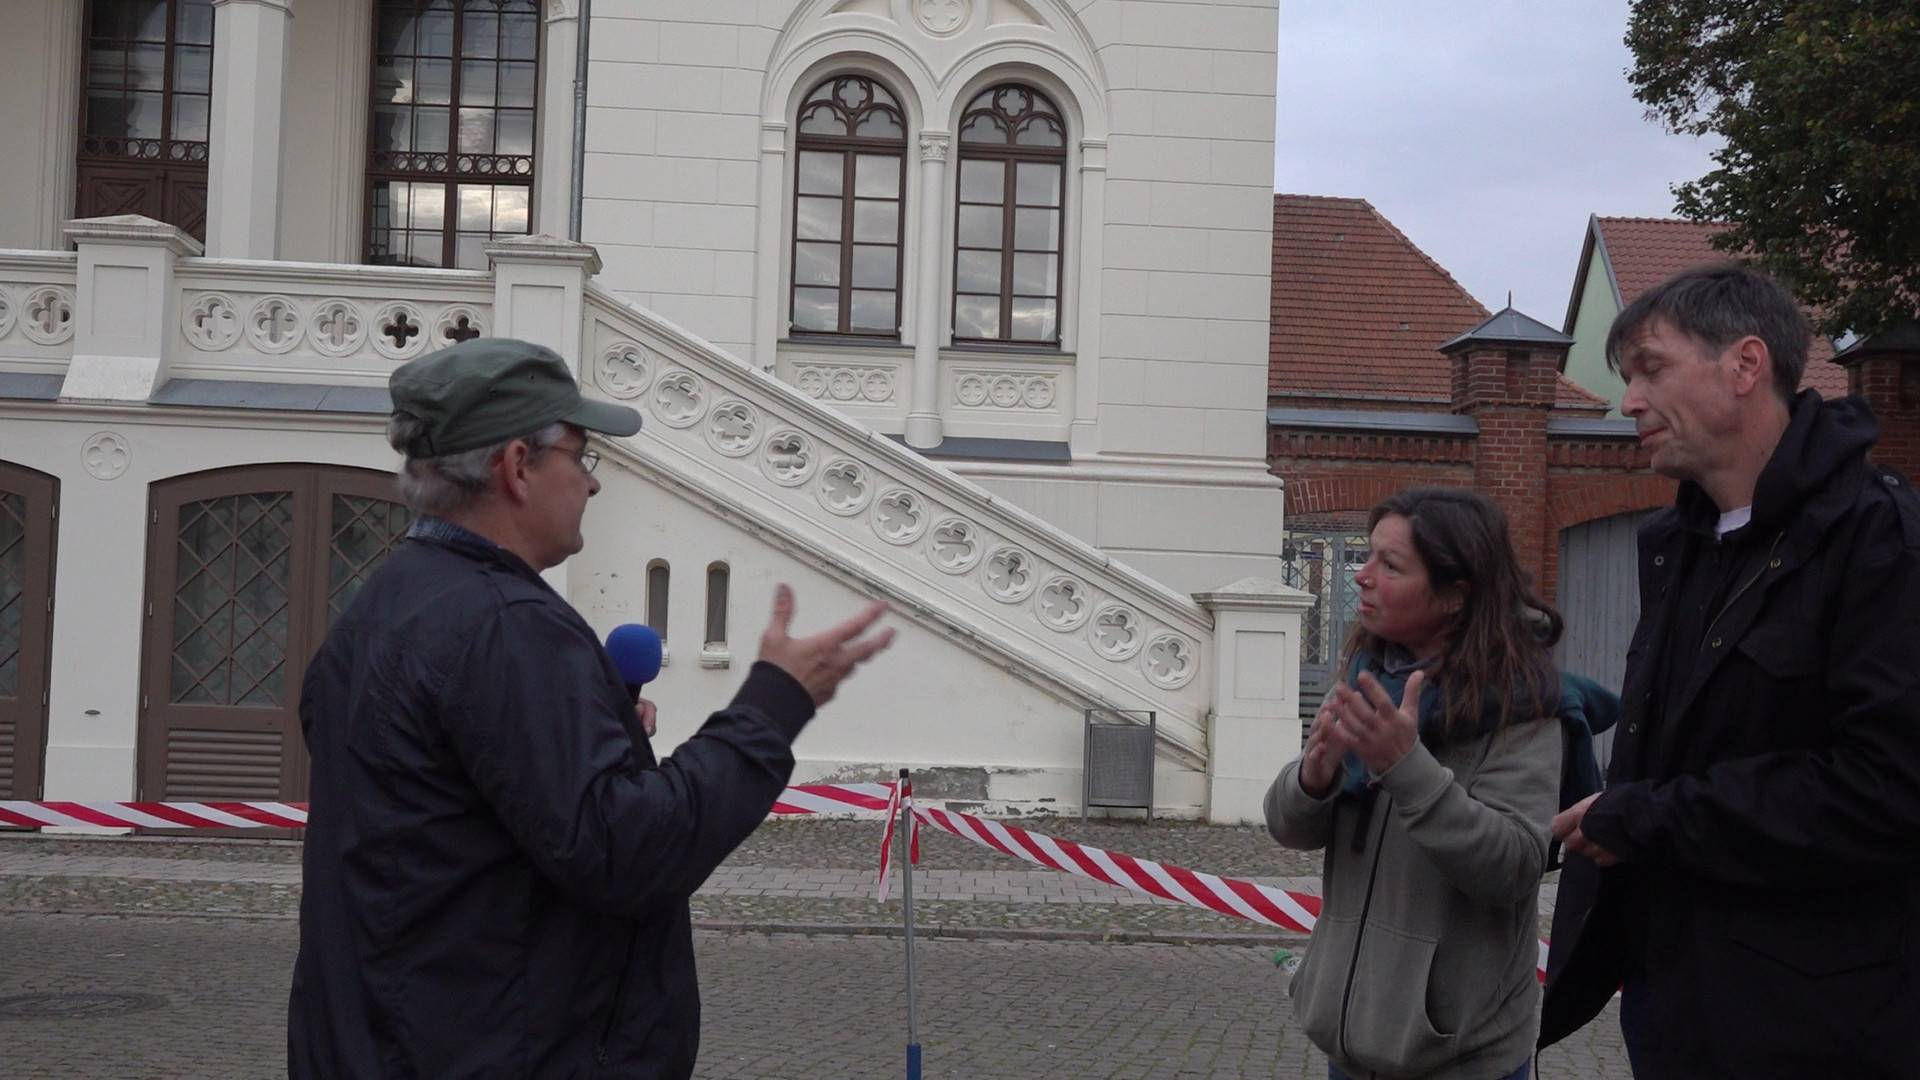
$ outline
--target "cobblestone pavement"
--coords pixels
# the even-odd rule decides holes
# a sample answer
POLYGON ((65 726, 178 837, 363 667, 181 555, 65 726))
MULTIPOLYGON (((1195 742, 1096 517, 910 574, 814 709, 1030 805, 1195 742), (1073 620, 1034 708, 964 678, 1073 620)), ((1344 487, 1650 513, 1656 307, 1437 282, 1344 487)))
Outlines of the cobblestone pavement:
MULTIPOLYGON (((1282 976, 1263 947, 941 940, 919 942, 920 1032, 928 1075, 945 1078, 1106 1077, 1324 1077, 1324 1062, 1289 1021, 1282 976)), ((0 1039, 6 1076, 25 1078, 257 1078, 284 1074, 284 1007, 297 928, 285 918, 130 917, 0 912, 0 1039)), ((873 937, 702 932, 696 935, 706 1019, 699 1077, 709 1080, 900 1076, 905 1038, 901 942, 873 937)), ((1611 1080, 1628 1076, 1612 1011, 1573 1043, 1542 1055, 1539 1075, 1547 1080, 1611 1080)))

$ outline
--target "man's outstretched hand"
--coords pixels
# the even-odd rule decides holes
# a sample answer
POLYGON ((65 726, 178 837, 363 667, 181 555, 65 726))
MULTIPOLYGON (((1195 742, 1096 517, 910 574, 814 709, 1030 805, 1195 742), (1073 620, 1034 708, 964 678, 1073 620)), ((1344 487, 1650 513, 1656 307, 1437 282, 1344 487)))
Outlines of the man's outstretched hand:
POLYGON ((888 610, 884 603, 873 602, 857 614, 824 631, 808 637, 794 638, 788 633, 795 605, 792 589, 784 583, 776 586, 772 616, 761 638, 759 658, 783 669, 806 689, 817 707, 830 701, 840 684, 853 670, 890 645, 896 632, 890 628, 862 637, 888 610))

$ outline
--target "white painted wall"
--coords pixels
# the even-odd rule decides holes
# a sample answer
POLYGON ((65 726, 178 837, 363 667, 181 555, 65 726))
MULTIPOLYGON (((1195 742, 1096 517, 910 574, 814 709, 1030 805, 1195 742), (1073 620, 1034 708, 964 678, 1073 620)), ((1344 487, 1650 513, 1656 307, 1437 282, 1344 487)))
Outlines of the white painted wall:
POLYGON ((58 477, 60 482, 49 710, 44 788, 51 799, 132 799, 135 789, 141 643, 146 582, 148 487, 154 482, 182 474, 233 466, 281 462, 315 462, 391 470, 396 462, 373 419, 261 417, 138 408, 0 407, 0 458, 58 477), (103 431, 117 438, 128 454, 124 473, 100 480, 86 469, 82 448, 103 431))
MULTIPOLYGON (((740 0, 724 3, 605 0, 594 5, 584 236, 606 260, 600 284, 754 362, 772 366, 787 314, 792 122, 795 102, 825 75, 855 69, 888 83, 920 132, 946 132, 972 93, 998 79, 1026 79, 1050 93, 1071 118, 1062 345, 1067 364, 1050 408, 965 409, 951 396, 961 363, 1031 378, 1033 363, 941 354, 941 406, 948 435, 1071 441, 1075 464, 1001 472, 955 466, 1040 516, 1185 591, 1277 572, 1282 516, 1279 487, 1265 473, 1276 3, 969 0, 953 33, 932 32, 914 0, 740 0)), ((910 136, 902 304, 904 346, 922 339, 913 295, 929 288, 940 294, 938 341, 951 336, 947 283, 916 273, 920 159, 910 136)), ((909 356, 843 348, 839 358, 854 365, 890 367, 891 396, 831 403, 884 433, 906 430, 909 356)), ((782 378, 831 362, 835 350, 812 345, 777 350, 782 378)), ((952 246, 952 208, 945 208, 941 245, 952 246)))
MULTIPOLYGON (((137 764, 140 638, 145 591, 148 485, 173 476, 243 464, 306 462, 391 470, 394 462, 374 418, 301 418, 200 410, 12 406, 0 410, 0 458, 60 479, 60 520, 45 790, 50 798, 111 800, 133 797, 137 764), (101 431, 113 433, 129 452, 127 471, 109 481, 86 470, 82 448, 101 431)), ((792 583, 798 594, 797 632, 815 631, 857 609, 867 597, 715 515, 624 470, 616 456, 601 471, 604 488, 587 515, 587 549, 566 566, 570 598, 598 631, 645 619, 645 566, 658 558, 672 566, 668 666, 647 693, 661 709, 660 749, 670 751, 731 697, 755 656, 776 581, 792 583), (730 667, 702 667, 706 567, 716 560, 731 565, 730 667)), ((922 789, 928 797, 975 801, 999 810, 1077 809, 1081 791, 1082 719, 1078 710, 911 621, 895 617, 896 645, 843 688, 799 742, 796 781, 883 779, 902 766, 934 771, 922 789)), ((1162 760, 1156 782, 1159 812, 1192 817, 1204 812, 1207 779, 1199 770, 1162 760)))
MULTIPOLYGON (((797 590, 795 634, 820 630, 868 603, 869 597, 760 541, 710 512, 654 487, 609 461, 601 468, 603 489, 588 510, 585 551, 568 563, 569 588, 576 605, 602 635, 621 623, 646 621, 646 567, 659 559, 671 567, 667 665, 645 694, 660 707, 660 745, 663 752, 682 741, 731 697, 756 655, 775 583, 787 582, 797 590), (701 666, 706 607, 706 567, 717 560, 730 564, 729 668, 701 666)), ((983 800, 998 807, 1043 811, 1051 807, 1079 808, 1083 719, 1079 711, 909 620, 894 616, 886 623, 899 630, 895 644, 847 683, 797 744, 796 782, 886 780, 900 767, 937 771, 938 786, 920 788, 928 797, 983 800)), ((1205 798, 1204 773, 1163 761, 1156 777, 1156 799, 1165 813, 1198 815, 1205 798)))

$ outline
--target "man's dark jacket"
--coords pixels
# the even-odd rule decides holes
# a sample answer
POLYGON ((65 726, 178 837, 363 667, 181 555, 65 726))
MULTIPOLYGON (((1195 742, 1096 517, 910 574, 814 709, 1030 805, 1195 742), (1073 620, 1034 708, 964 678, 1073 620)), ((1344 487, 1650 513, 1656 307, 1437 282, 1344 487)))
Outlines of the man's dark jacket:
POLYGON ((311 757, 310 821, 305 843, 301 933, 289 1011, 289 1073, 293 1078, 504 1077, 687 1077, 694 1066, 700 1013, 687 899, 725 856, 761 823, 793 769, 790 745, 814 710, 805 689, 778 668, 757 662, 735 700, 665 761, 656 762, 616 669, 588 625, 519 558, 479 541, 415 538, 395 550, 333 627, 304 679, 300 715, 311 757))
POLYGON ((1625 861, 1607 871, 1571 856, 1559 886, 1541 1038, 1547 1046, 1593 1018, 1631 971, 1650 1009, 1635 1010, 1632 1043, 1639 1080, 1685 1077, 1920 1077, 1920 503, 1902 478, 1866 463, 1878 430, 1866 405, 1853 397, 1827 403, 1806 391, 1795 401, 1788 429, 1758 481, 1751 524, 1728 537, 1734 569, 1697 643, 1668 640, 1688 544, 1712 544, 1717 510, 1698 487, 1684 483, 1674 506, 1650 519, 1640 532, 1641 616, 1628 656, 1624 703, 1606 788, 1584 817, 1583 833, 1625 861), (1659 686, 1661 658, 1696 647, 1681 685, 1659 686))

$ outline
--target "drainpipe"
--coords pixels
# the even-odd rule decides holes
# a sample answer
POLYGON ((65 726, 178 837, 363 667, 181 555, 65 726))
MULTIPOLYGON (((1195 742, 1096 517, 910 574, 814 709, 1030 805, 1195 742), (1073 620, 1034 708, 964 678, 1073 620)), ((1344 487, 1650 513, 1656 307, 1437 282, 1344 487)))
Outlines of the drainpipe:
POLYGON ((588 65, 591 18, 591 0, 580 0, 574 92, 573 157, 569 217, 569 239, 581 241, 584 195, 584 172, 588 92, 588 65))

